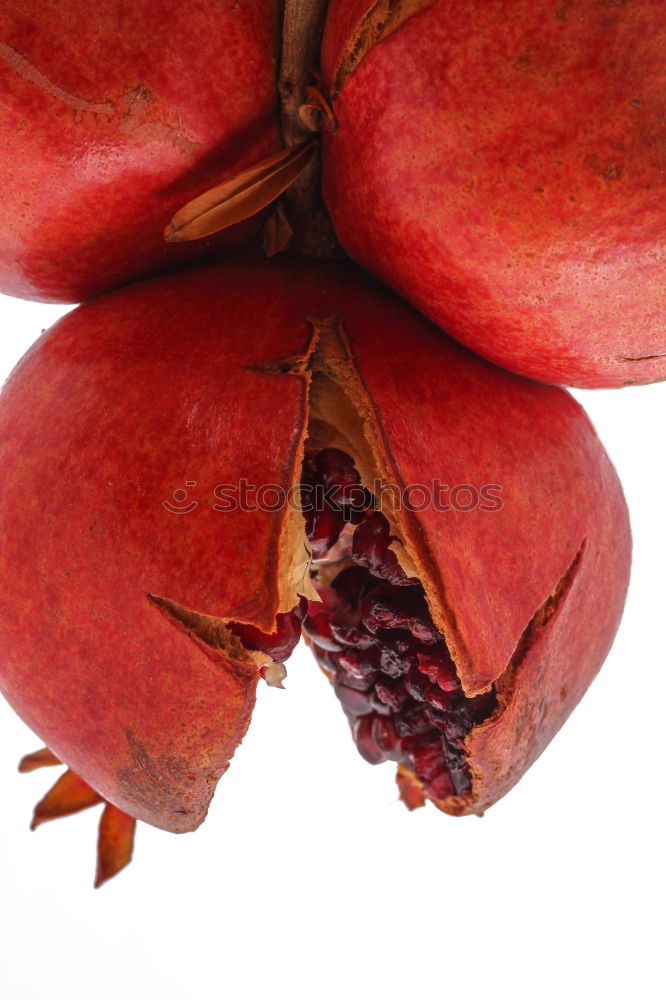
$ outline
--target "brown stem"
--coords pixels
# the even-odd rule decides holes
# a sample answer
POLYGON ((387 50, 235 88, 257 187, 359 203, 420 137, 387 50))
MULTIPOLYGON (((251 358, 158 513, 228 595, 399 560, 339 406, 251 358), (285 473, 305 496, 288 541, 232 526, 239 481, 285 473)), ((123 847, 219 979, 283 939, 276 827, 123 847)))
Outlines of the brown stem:
MULTIPOLYGON (((319 68, 319 57, 327 0, 284 0, 282 47, 279 81, 282 132, 284 145, 289 147, 312 137, 312 130, 299 115, 299 108, 308 101, 307 86, 312 83, 319 68)), ((321 196, 321 158, 318 150, 309 166, 284 195, 286 211, 294 233, 292 245, 297 252, 307 257, 325 259, 342 256, 321 196)))

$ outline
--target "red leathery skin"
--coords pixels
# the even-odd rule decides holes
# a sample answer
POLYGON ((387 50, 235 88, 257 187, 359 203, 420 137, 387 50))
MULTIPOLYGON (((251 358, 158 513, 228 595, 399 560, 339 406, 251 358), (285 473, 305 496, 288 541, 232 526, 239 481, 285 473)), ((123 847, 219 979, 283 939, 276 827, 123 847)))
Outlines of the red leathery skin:
POLYGON ((0 90, 3 94, 0 121, 0 173, 2 177, 2 212, 0 224, 0 292, 52 301, 78 301, 153 273, 169 270, 256 236, 257 220, 199 244, 167 245, 162 231, 176 209, 211 186, 279 148, 276 82, 280 4, 275 0, 250 0, 241 4, 221 4, 208 0, 190 7, 173 0, 123 2, 114 0, 91 6, 83 0, 9 0, 0 11, 0 90))
MULTIPOLYGON (((2 520, 10 535, 2 544, 2 565, 12 565, 13 588, 2 587, 3 648, 14 651, 2 668, 2 687, 19 711, 57 755, 116 806, 168 829, 190 829, 202 820, 215 783, 247 728, 254 701, 259 667, 232 659, 189 634, 154 598, 272 632, 278 607, 276 536, 285 514, 214 511, 216 484, 237 482, 289 484, 300 471, 297 450, 305 419, 305 386, 298 377, 271 378, 247 367, 272 357, 276 348, 268 302, 261 323, 245 311, 246 292, 217 292, 220 271, 207 269, 136 286, 88 304, 62 320, 17 368, 2 399, 2 457, 7 478, 2 520), (224 296, 229 336, 220 340, 219 308, 224 296), (186 503, 175 504, 173 493, 195 479, 186 503), (33 663, 49 663, 49 670, 26 685, 33 663), (191 502, 199 505, 189 513, 176 512, 191 502)), ((298 351, 310 336, 305 323, 285 325, 277 340, 286 353, 298 351)))
MULTIPOLYGON (((299 481, 308 416, 308 365, 339 379, 375 437, 377 475, 394 484, 499 484, 502 503, 494 508, 396 510, 393 528, 426 592, 432 619, 445 638, 467 697, 497 685, 499 712, 467 737, 474 787, 467 798, 449 797, 441 806, 451 812, 480 811, 502 794, 566 718, 602 663, 618 625, 628 578, 630 542, 626 510, 617 477, 583 410, 565 391, 512 376, 469 354, 393 295, 350 266, 246 258, 146 282, 91 302, 66 316, 30 350, 0 395, 0 463, 4 477, 0 508, 0 688, 61 761, 110 802, 129 814, 174 831, 191 829, 202 820, 214 788, 249 722, 260 667, 222 632, 220 622, 238 622, 276 635, 276 616, 298 604, 296 539, 289 536, 289 510, 215 509, 217 483, 276 484, 286 489, 299 481), (191 482, 186 500, 174 493, 191 482)), ((339 658, 349 678, 343 685, 362 692, 380 669, 378 653, 356 647, 339 658)), ((364 569, 351 565, 333 594, 343 613, 364 569)), ((408 683, 447 704, 447 692, 415 664, 408 683)), ((383 721, 365 725, 368 745, 390 745, 390 727, 383 721)), ((373 711, 380 720, 392 694, 388 677, 373 711)), ((430 794, 445 786, 435 771, 428 776, 430 794)), ((332 424, 344 410, 326 413, 332 424)))
MULTIPOLYGON (((427 4, 371 49, 343 82, 333 105, 338 127, 325 138, 323 191, 337 234, 345 250, 474 351, 510 369, 546 381, 593 387, 649 382, 666 378, 665 181, 663 94, 666 83, 666 9, 660 0, 633 0, 627 3, 547 0, 473 0, 466 4, 440 0, 427 4)), ((331 0, 323 47, 324 77, 333 88, 355 23, 373 4, 331 0)))

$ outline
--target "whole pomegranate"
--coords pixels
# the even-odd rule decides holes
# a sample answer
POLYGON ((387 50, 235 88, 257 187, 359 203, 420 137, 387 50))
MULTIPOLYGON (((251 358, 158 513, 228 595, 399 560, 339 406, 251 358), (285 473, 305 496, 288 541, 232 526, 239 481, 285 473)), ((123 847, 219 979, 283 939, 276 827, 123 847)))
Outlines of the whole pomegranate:
POLYGON ((666 377, 666 117, 666 5, 660 0, 416 0, 398 4, 372 3, 367 0, 330 0, 323 46, 323 67, 337 125, 326 137, 324 152, 324 195, 338 236, 345 250, 462 342, 484 356, 512 370, 546 381, 593 387, 652 382, 666 377))
POLYGON ((181 272, 102 297, 69 314, 38 341, 12 374, 0 398, 0 459, 4 483, 0 503, 0 686, 7 699, 49 747, 23 760, 23 769, 65 761, 69 769, 35 810, 35 824, 107 800, 100 831, 100 883, 129 860, 135 818, 178 833, 201 824, 217 782, 247 730, 260 677, 279 684, 301 623, 349 718, 360 751, 370 762, 397 761, 402 797, 411 808, 429 799, 449 814, 480 813, 511 788, 551 739, 581 697, 609 650, 621 614, 629 571, 631 534, 617 476, 582 409, 565 391, 514 377, 467 353, 388 292, 347 265, 242 260, 181 272))
POLYGON ((276 83, 280 0, 246 0, 242 3, 219 3, 209 0, 186 6, 176 0, 110 0, 92 5, 81 0, 9 0, 0 7, 0 175, 2 179, 2 218, 0 224, 0 292, 45 300, 77 301, 142 277, 176 267, 252 237, 258 224, 246 222, 205 243, 168 246, 162 236, 165 224, 180 205, 279 147, 276 83))

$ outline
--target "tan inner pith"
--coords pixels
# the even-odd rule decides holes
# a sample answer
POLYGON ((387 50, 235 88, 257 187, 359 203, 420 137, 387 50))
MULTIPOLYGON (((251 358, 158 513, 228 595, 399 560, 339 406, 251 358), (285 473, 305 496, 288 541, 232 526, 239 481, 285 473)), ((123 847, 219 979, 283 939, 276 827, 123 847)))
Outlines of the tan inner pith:
MULTIPOLYGON (((314 332, 307 357, 281 363, 275 372, 301 374, 307 379, 309 407, 307 425, 299 449, 294 474, 294 487, 300 482, 302 464, 306 448, 316 450, 335 446, 351 455, 364 485, 401 485, 379 428, 381 424, 374 404, 354 365, 343 321, 340 317, 307 317, 314 332)), ((280 610, 285 611, 293 607, 295 592, 318 599, 309 579, 309 558, 304 567, 301 554, 305 545, 304 520, 299 510, 290 510, 282 535, 279 558, 281 591, 280 610)), ((424 586, 435 622, 445 635, 435 588, 428 583, 429 574, 409 542, 409 528, 391 504, 391 491, 387 491, 388 502, 382 505, 382 512, 389 522, 391 530, 404 544, 392 544, 406 575, 419 577, 424 586)))

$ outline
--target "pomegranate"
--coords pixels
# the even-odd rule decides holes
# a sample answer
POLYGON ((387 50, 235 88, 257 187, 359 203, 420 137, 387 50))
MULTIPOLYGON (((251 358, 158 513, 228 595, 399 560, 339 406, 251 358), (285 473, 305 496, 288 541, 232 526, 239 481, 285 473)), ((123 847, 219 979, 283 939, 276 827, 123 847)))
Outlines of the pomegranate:
POLYGON ((325 135, 323 193, 342 247, 465 345, 511 370, 546 381, 593 387, 652 382, 666 377, 666 274, 664 268, 666 221, 666 129, 663 109, 666 80, 666 8, 661 0, 486 0, 410 0, 397 4, 374 0, 330 0, 323 46, 323 67, 337 125, 325 135))
POLYGON ((93 6, 81 0, 45 3, 34 0, 9 0, 0 11, 0 88, 3 94, 0 124, 0 172, 3 178, 2 219, 0 226, 0 292, 53 301, 77 301, 153 273, 168 270, 250 239, 257 233, 257 221, 236 226, 212 240, 169 247, 162 235, 166 221, 186 201, 280 147, 276 81, 281 2, 260 0, 221 4, 207 0, 188 6, 173 0, 114 0, 93 6))
POLYGON ((201 824, 217 782, 247 730, 260 677, 279 685, 301 626, 342 705, 361 753, 369 762, 396 761, 402 797, 411 809, 428 799, 451 814, 480 813, 508 791, 549 742, 589 685, 609 649, 622 612, 630 561, 629 525, 619 481, 584 412, 564 390, 521 379, 472 356, 383 288, 348 265, 245 258, 144 282, 86 304, 59 321, 21 361, 0 395, 0 459, 5 480, 0 505, 0 688, 48 747, 23 760, 23 769, 64 761, 68 769, 36 809, 35 824, 105 801, 100 837, 99 883, 128 861, 136 818, 177 833, 201 824))

